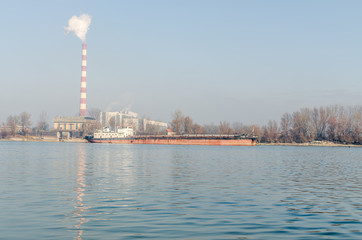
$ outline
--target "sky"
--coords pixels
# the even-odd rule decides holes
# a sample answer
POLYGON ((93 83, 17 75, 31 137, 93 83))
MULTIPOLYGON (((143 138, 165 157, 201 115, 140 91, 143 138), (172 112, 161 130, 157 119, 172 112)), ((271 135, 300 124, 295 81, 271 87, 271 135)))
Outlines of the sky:
POLYGON ((362 104, 362 1, 308 0, 301 1, 279 0, 225 0, 202 0, 76 1, 61 0, 49 1, 1 0, 0 13, 0 123, 5 122, 8 116, 26 111, 32 114, 32 123, 38 122, 41 113, 46 112, 49 122, 56 116, 75 116, 79 114, 82 42, 73 34, 66 34, 65 28, 70 18, 86 13, 93 18, 86 37, 87 49, 87 109, 98 108, 104 111, 119 111, 127 109, 137 112, 142 116, 167 122, 171 121, 173 112, 180 110, 200 124, 217 124, 221 121, 240 122, 247 124, 264 124, 271 120, 279 121, 282 114, 296 112, 301 108, 335 105, 352 106, 362 104))

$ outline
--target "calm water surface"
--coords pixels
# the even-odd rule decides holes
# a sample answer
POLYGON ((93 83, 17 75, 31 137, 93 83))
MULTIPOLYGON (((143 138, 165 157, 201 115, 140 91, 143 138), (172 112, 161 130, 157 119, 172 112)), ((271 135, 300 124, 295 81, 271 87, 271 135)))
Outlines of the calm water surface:
POLYGON ((312 147, 269 147, 265 146, 247 147, 130 145, 59 143, 0 142, 0 239, 127 239, 142 238, 165 239, 362 239, 362 148, 312 147))

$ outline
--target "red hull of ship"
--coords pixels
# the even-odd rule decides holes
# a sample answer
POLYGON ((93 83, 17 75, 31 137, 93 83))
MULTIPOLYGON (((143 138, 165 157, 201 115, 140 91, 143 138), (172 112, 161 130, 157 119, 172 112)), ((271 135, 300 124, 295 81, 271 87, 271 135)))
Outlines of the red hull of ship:
POLYGON ((209 145, 230 146, 252 146, 256 145, 256 141, 253 139, 197 139, 90 139, 89 141, 93 143, 106 143, 129 144, 150 144, 173 145, 209 145))

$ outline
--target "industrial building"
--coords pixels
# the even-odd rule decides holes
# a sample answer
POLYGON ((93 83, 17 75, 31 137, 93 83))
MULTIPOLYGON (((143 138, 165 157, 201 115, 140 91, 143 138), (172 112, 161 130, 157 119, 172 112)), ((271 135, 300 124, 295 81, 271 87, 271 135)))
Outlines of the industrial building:
POLYGON ((88 117, 78 116, 76 117, 56 117, 53 119, 54 129, 57 130, 57 138, 60 139, 67 139, 75 137, 79 137, 83 135, 88 130, 93 126, 96 124, 96 120, 92 118, 88 117))
POLYGON ((131 126, 135 129, 135 130, 139 128, 138 115, 137 113, 131 111, 125 110, 127 111, 113 112, 101 112, 100 115, 100 120, 101 124, 105 127, 116 128, 131 126))
POLYGON ((168 127, 168 124, 166 122, 156 121, 147 119, 143 118, 145 119, 142 119, 143 130, 146 132, 148 131, 152 128, 153 129, 158 128, 158 130, 164 130, 166 131, 168 127))
POLYGON ((112 129, 118 128, 131 127, 133 128, 135 132, 148 132, 152 130, 163 131, 167 131, 167 123, 165 122, 151 120, 144 118, 138 118, 138 114, 132 111, 126 110, 127 111, 113 112, 100 112, 100 120, 103 127, 108 127, 112 129))

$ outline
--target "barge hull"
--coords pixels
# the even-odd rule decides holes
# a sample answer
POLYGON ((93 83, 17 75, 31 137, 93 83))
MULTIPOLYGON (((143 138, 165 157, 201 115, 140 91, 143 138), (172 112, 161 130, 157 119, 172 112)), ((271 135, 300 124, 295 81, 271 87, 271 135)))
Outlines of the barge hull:
POLYGON ((89 142, 94 143, 104 143, 127 144, 149 144, 172 145, 208 145, 229 146, 252 146, 256 145, 256 141, 253 139, 227 139, 229 140, 221 139, 89 139, 89 142))

